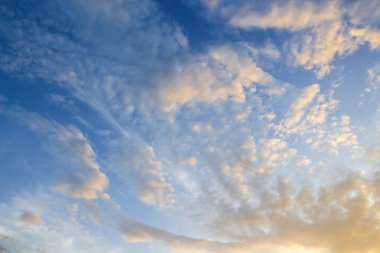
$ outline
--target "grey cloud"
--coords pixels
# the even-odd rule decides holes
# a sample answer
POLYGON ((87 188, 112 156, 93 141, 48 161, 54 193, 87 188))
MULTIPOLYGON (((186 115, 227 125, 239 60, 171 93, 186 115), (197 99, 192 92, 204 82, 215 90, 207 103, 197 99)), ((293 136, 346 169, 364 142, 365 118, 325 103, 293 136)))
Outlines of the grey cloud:
POLYGON ((6 248, 1 245, 0 246, 0 253, 10 253, 10 251, 6 248))
POLYGON ((25 211, 20 215, 20 219, 27 224, 36 225, 40 224, 42 221, 40 214, 37 212, 29 211, 25 211))

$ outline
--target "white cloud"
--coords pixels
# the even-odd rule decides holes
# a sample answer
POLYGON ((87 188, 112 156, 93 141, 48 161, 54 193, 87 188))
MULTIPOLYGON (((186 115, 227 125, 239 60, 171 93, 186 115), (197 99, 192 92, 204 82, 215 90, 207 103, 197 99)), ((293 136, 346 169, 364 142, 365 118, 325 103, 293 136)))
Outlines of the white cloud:
POLYGON ((364 42, 368 42, 370 45, 372 49, 377 48, 379 45, 380 47, 380 30, 371 29, 365 28, 354 28, 350 30, 350 34, 353 36, 358 38, 364 42))
POLYGON ((157 97, 159 105, 166 111, 174 110, 184 105, 199 102, 210 104, 215 104, 230 99, 238 103, 244 103, 246 100, 245 89, 255 92, 255 84, 264 84, 274 80, 271 76, 260 68, 256 64, 246 51, 242 49, 230 47, 217 47, 209 49, 211 50, 203 55, 192 57, 186 62, 175 67, 174 73, 167 78, 160 80, 160 85, 153 92, 158 95, 157 97))
POLYGON ((64 194, 78 198, 93 199, 106 196, 103 191, 104 191, 108 184, 108 178, 101 170, 95 159, 95 153, 85 137, 80 131, 74 128, 65 129, 59 133, 58 139, 66 145, 70 151, 76 154, 82 164, 83 168, 79 168, 70 172, 65 179, 64 179, 55 186, 56 190, 64 194))
POLYGON ((221 2, 220 0, 200 0, 202 4, 203 4, 208 8, 211 10, 215 10, 221 2))
POLYGON ((132 104, 136 106, 143 106, 152 99, 146 95, 147 91, 151 89, 160 75, 169 74, 177 58, 172 56, 176 55, 181 58, 187 47, 186 39, 177 25, 164 22, 156 4, 148 0, 138 1, 98 0, 90 4, 85 1, 63 1, 49 1, 50 10, 49 14, 43 13, 43 9, 32 8, 36 14, 19 20, 12 14, 12 5, 1 3, 1 38, 8 42, 3 44, 5 54, 0 61, 0 67, 3 71, 10 72, 28 79, 41 79, 45 81, 60 85, 66 89, 74 96, 94 109, 118 132, 126 136, 130 135, 127 128, 121 126, 120 112, 132 104), (52 28, 47 30, 36 16, 45 16, 52 28))
MULTIPOLYGON (((18 52, 2 61, 4 70, 19 71, 65 85, 78 97, 96 109, 104 119, 125 135, 104 134, 95 147, 77 127, 64 125, 19 108, 0 107, 0 113, 16 119, 44 137, 52 148, 51 153, 65 159, 63 170, 68 174, 53 188, 65 195, 80 199, 111 198, 106 192, 108 179, 98 161, 102 161, 113 170, 127 190, 122 193, 148 204, 141 209, 167 217, 175 229, 189 226, 200 227, 202 233, 221 240, 199 239, 181 235, 131 221, 122 223, 120 231, 128 243, 143 243, 147 252, 151 241, 161 241, 170 249, 163 251, 232 253, 241 252, 264 252, 329 251, 333 253, 372 252, 378 247, 378 218, 376 213, 378 189, 378 178, 374 175, 375 180, 353 176, 332 177, 328 183, 322 175, 310 183, 306 181, 302 166, 308 167, 316 161, 309 156, 340 152, 340 148, 360 149, 358 137, 353 130, 350 116, 336 113, 337 103, 332 91, 321 91, 320 84, 312 84, 301 90, 289 84, 278 85, 275 79, 258 66, 253 48, 233 46, 214 46, 194 55, 187 50, 186 40, 175 26, 161 24, 161 18, 151 18, 157 7, 149 2, 97 1, 92 7, 82 0, 77 7, 69 6, 75 1, 63 5, 73 12, 69 17, 87 19, 80 27, 74 26, 73 33, 91 45, 97 56, 87 58, 82 44, 59 37, 49 38, 49 42, 66 41, 60 46, 73 50, 68 63, 58 51, 42 50, 34 41, 44 30, 37 24, 31 25, 32 36, 19 39, 29 46, 30 57, 18 52), (106 25, 99 25, 100 32, 92 29, 98 22, 110 24, 114 30, 106 31, 106 25), (313 150, 299 154, 304 143, 308 144, 313 150), (97 158, 94 148, 102 145, 102 156, 97 158), (171 112, 170 119, 159 111, 171 112), (294 180, 282 179, 280 175, 285 175, 294 180), (103 54, 108 55, 112 60, 99 56, 103 54), (131 36, 126 36, 131 31, 137 31, 131 36), (319 183, 328 185, 324 189, 319 183), (146 25, 143 20, 151 20, 146 25)), ((336 20, 336 1, 321 5, 307 3, 296 6, 295 2, 285 3, 284 15, 274 21, 273 15, 281 11, 280 5, 269 8, 269 16, 248 17, 242 24, 268 28, 286 29, 300 34, 288 43, 296 63, 324 75, 330 70, 330 64, 336 55, 343 55, 357 45, 350 40, 346 27, 336 20)), ((87 232, 74 224, 83 205, 70 203, 70 214, 53 220, 58 224, 68 225, 62 233, 51 226, 43 212, 37 208, 19 209, 41 213, 44 221, 27 229, 44 230, 37 236, 49 238, 42 245, 50 250, 55 244, 63 246, 57 252, 108 252, 107 247, 97 248, 97 239, 90 236, 88 241, 78 246, 76 236, 87 232), (73 224, 65 224, 69 215, 73 224)), ((267 44, 257 53, 279 61, 283 55, 273 44, 267 44)), ((100 206, 92 203, 86 205, 89 220, 100 226, 100 206)), ((223 1, 207 1, 208 7, 216 12, 223 1)), ((22 31, 27 32, 25 24, 13 24, 22 31)), ((58 102, 63 101, 61 97, 50 97, 58 102)), ((20 228, 8 226, 16 233, 20 228)))
POLYGON ((265 46, 259 49, 259 54, 262 54, 264 56, 274 60, 279 60, 281 56, 281 52, 279 50, 274 44, 269 42, 270 43, 265 44, 265 46))
POLYGON ((299 5, 294 1, 288 1, 290 2, 279 4, 281 3, 274 3, 270 6, 270 10, 267 12, 254 12, 254 5, 249 8, 240 9, 237 13, 229 17, 229 23, 234 26, 246 29, 256 27, 265 28, 271 28, 288 29, 293 31, 311 27, 327 21, 329 21, 337 19, 339 14, 339 7, 333 0, 324 5, 318 5, 311 2, 305 2, 299 5))
MULTIPOLYGON (((48 252, 55 252, 60 253, 71 252, 75 253, 102 252, 122 253, 124 249, 115 240, 112 246, 102 237, 94 234, 90 229, 86 228, 84 224, 90 220, 85 211, 87 209, 83 209, 81 219, 72 220, 67 207, 69 206, 70 201, 64 198, 57 198, 57 196, 43 192, 35 191, 27 193, 19 193, 9 199, 9 203, 0 203, 0 216, 3 218, 0 226, 0 244, 9 250, 9 252, 29 252, 33 253, 48 252)), ((106 227, 101 227, 106 230, 106 227)))
POLYGON ((192 156, 190 157, 189 157, 181 161, 181 165, 182 164, 186 166, 195 166, 197 163, 198 162, 196 157, 192 156))
MULTIPOLYGON (((254 250, 261 252, 260 248, 273 252, 286 252, 294 247, 302 251, 308 249, 320 252, 339 252, 344 253, 359 252, 373 252, 379 245, 376 239, 378 235, 378 222, 376 212, 374 208, 377 204, 373 202, 372 194, 377 194, 376 180, 365 178, 355 175, 351 175, 337 183, 318 190, 313 188, 309 185, 302 188, 299 194, 294 195, 292 187, 287 181, 281 181, 274 187, 261 195, 258 206, 253 206, 247 203, 242 203, 238 208, 224 206, 225 210, 220 210, 219 215, 215 221, 214 229, 224 235, 228 234, 241 242, 242 249, 238 252, 250 252, 254 250), (354 233, 359 230, 367 232, 363 233, 354 233), (347 235, 351 239, 347 243, 347 235)), ((204 252, 213 252, 215 251, 206 248, 204 252)), ((228 245, 224 248, 228 250, 228 245)))
POLYGON ((197 239, 185 236, 172 233, 130 220, 125 220, 120 223, 120 232, 126 241, 134 243, 151 241, 152 240, 158 240, 164 243, 168 247, 170 251, 175 252, 194 252, 205 253, 212 252, 231 253, 246 247, 238 244, 237 245, 201 239, 197 239))
POLYGON ((276 131, 276 135, 286 138, 295 135, 301 136, 304 142, 314 149, 325 151, 336 154, 339 154, 339 147, 344 147, 350 150, 356 156, 360 156, 363 148, 359 145, 358 136, 352 129, 349 115, 334 116, 334 112, 336 111, 339 101, 334 98, 334 89, 321 93, 319 85, 315 84, 306 88, 298 95, 293 103, 289 107, 288 113, 284 119, 279 120, 278 124, 269 125, 276 131))
POLYGON ((364 88, 363 92, 360 96, 364 98, 367 94, 373 95, 377 92, 380 87, 380 63, 377 63, 376 65, 369 69, 368 68, 367 75, 367 84, 364 88))
POLYGON ((132 143, 127 139, 117 139, 111 141, 108 146, 109 152, 107 159, 109 166, 122 176, 124 176, 128 183, 134 186, 130 188, 132 192, 136 194, 141 201, 147 204, 163 209, 172 207, 175 202, 175 193, 174 188, 169 180, 168 174, 165 166, 168 166, 157 158, 153 147, 139 142, 132 143), (134 187, 136 192, 133 192, 134 187))
POLYGON ((350 17, 352 22, 356 25, 361 26, 359 25, 367 24, 372 26, 376 26, 377 25, 379 20, 380 20, 380 5, 378 1, 376 0, 363 0, 359 2, 355 1, 351 3, 346 7, 346 11, 347 11, 350 17))
POLYGON ((56 122, 51 121, 36 113, 29 112, 19 107, 7 107, 0 104, 0 113, 16 120, 38 134, 43 134, 46 139, 45 141, 49 144, 49 148, 48 152, 54 157, 58 159, 64 158, 65 162, 62 166, 65 170, 64 176, 53 188, 61 193, 71 197, 87 199, 95 199, 99 197, 109 196, 104 192, 108 184, 108 178, 100 169, 100 167, 96 160, 95 153, 86 137, 80 130, 73 126, 64 126, 56 122))
POLYGON ((330 145, 330 150, 337 153, 337 148, 339 145, 344 146, 352 147, 355 149, 359 149, 358 142, 358 138, 356 134, 354 134, 350 127, 350 117, 347 115, 343 115, 338 119, 333 119, 333 123, 332 124, 333 130, 330 131, 327 136, 327 140, 330 145))
MULTIPOLYGON (((144 155, 148 157, 143 164, 139 165, 139 161, 136 165, 139 166, 134 169, 140 169, 141 177, 141 186, 140 199, 147 204, 154 205, 161 208, 171 207, 175 203, 174 190, 171 184, 167 180, 165 176, 164 171, 162 168, 162 163, 156 159, 153 148, 149 147, 147 154, 142 153, 141 155, 144 155)), ((139 159, 138 157, 135 158, 139 159)))
POLYGON ((172 233, 130 220, 120 221, 120 232, 128 242, 140 243, 155 240, 162 242, 173 252, 202 252, 206 253, 223 252, 227 253, 238 252, 293 252, 297 250, 303 252, 321 252, 344 253, 363 252, 368 253, 373 252, 380 246, 377 238, 379 234, 378 228, 379 224, 376 211, 378 190, 378 175, 373 179, 366 178, 356 175, 350 175, 335 184, 318 190, 310 186, 301 189, 298 194, 292 196, 292 185, 287 181, 279 181, 275 188, 263 194, 258 207, 251 206, 247 203, 243 203, 237 208, 224 206, 219 212, 219 216, 215 217, 215 228, 226 235, 232 232, 235 236, 227 242, 222 242, 215 240, 198 239, 172 233))
POLYGON ((226 20, 232 27, 251 31, 255 28, 284 30, 289 32, 289 39, 283 45, 283 55, 290 60, 292 66, 301 66, 316 73, 318 78, 322 78, 332 70, 331 64, 336 57, 353 53, 362 43, 369 42, 372 48, 376 48, 380 45, 379 38, 378 22, 380 19, 380 5, 377 1, 371 0, 367 0, 360 3, 349 3, 345 1, 308 1, 306 2, 294 1, 283 2, 279 1, 272 1, 268 3, 260 3, 253 1, 246 1, 242 0, 235 4, 231 4, 226 1, 213 5, 209 10, 226 20))
POLYGON ((296 155, 297 151, 296 149, 289 148, 287 143, 283 140, 278 138, 271 138, 264 141, 260 154, 261 162, 258 171, 261 173, 267 173, 271 170, 276 168, 280 166, 283 167, 288 163, 289 159, 296 155))
POLYGON ((310 166, 312 163, 312 161, 308 158, 304 156, 305 157, 303 157, 297 161, 297 165, 300 166, 310 166))
POLYGON ((290 106, 289 117, 286 119, 285 124, 286 127, 292 127, 296 125, 302 118, 305 113, 305 111, 306 107, 310 104, 320 90, 320 88, 319 84, 312 84, 304 89, 302 92, 290 106))
POLYGON ((191 129, 193 129, 191 130, 198 133, 205 132, 211 132, 212 130, 212 126, 209 124, 203 124, 199 122, 197 122, 193 124, 191 129))
POLYGON ((314 70, 319 78, 321 78, 331 71, 331 63, 335 58, 337 56, 341 56, 352 53, 358 46, 358 42, 353 39, 346 31, 347 28, 343 25, 342 21, 336 21, 325 24, 315 27, 311 30, 295 36, 292 42, 289 43, 291 54, 294 60, 295 65, 301 65, 307 70, 314 70))

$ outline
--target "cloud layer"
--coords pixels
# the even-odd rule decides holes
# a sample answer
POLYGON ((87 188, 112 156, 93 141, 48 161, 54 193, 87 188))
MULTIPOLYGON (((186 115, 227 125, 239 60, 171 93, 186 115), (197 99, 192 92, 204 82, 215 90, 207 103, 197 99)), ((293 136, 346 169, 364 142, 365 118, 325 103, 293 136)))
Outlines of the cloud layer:
POLYGON ((379 78, 380 71, 378 59, 380 7, 378 1, 366 0, 359 3, 347 1, 253 1, 197 0, 172 3, 176 11, 163 2, 150 0, 38 1, 19 0, 0 2, 0 83, 0 145, 1 173, 0 184, 0 229, 0 252, 109 252, 113 253, 134 252, 264 253, 268 252, 347 253, 374 253, 379 247, 380 156, 378 138, 380 134, 379 78), (205 28, 209 36, 190 38, 205 28))

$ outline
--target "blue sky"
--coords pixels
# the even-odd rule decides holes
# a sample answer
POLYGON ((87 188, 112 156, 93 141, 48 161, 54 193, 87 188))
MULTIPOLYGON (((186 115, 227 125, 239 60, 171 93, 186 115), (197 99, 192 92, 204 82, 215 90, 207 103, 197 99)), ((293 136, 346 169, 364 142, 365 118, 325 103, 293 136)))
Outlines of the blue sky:
POLYGON ((100 252, 123 253, 195 253, 372 253, 379 251, 380 155, 380 3, 375 0, 351 1, 338 0, 334 1, 168 0, 0 0, 0 253, 75 253, 100 252))

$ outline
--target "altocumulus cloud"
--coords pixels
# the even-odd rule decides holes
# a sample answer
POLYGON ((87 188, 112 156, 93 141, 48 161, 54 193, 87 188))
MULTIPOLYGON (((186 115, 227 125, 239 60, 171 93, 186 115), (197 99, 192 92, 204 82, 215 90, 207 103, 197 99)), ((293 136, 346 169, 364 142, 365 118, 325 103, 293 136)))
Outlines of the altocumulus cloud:
POLYGON ((379 65, 378 61, 380 5, 376 0, 353 1, 246 1, 202 0, 175 2, 186 14, 171 10, 164 2, 145 0, 44 1, 6 0, 0 3, 0 78, 6 88, 0 87, 0 106, 0 133, 0 158, 5 158, 1 166, 0 218, 0 252, 104 252, 121 253, 125 252, 280 253, 294 252, 311 253, 372 253, 380 248, 378 211, 380 202, 379 145, 376 140, 379 135, 379 65), (23 175, 32 175, 30 184, 6 188, 23 175), (189 38, 202 33, 201 27, 208 29, 205 37, 189 38), (38 160, 39 150, 45 156, 38 160))
POLYGON ((378 3, 374 0, 367 0, 360 3, 340 0, 334 1, 290 1, 286 2, 276 1, 271 1, 268 6, 264 6, 257 1, 253 4, 248 1, 242 0, 237 4, 233 4, 227 1, 199 1, 213 14, 224 17, 230 25, 241 29, 248 30, 256 28, 265 29, 278 29, 290 31, 292 34, 289 44, 283 49, 290 50, 293 60, 293 64, 302 66, 306 69, 315 71, 319 77, 322 77, 331 71, 331 63, 336 55, 344 55, 349 54, 356 50, 360 44, 368 42, 373 49, 379 46, 379 28, 376 24, 379 20, 378 12, 379 8, 378 3), (372 12, 371 18, 366 17, 367 12, 372 12), (347 17, 351 22, 344 21, 347 17))

